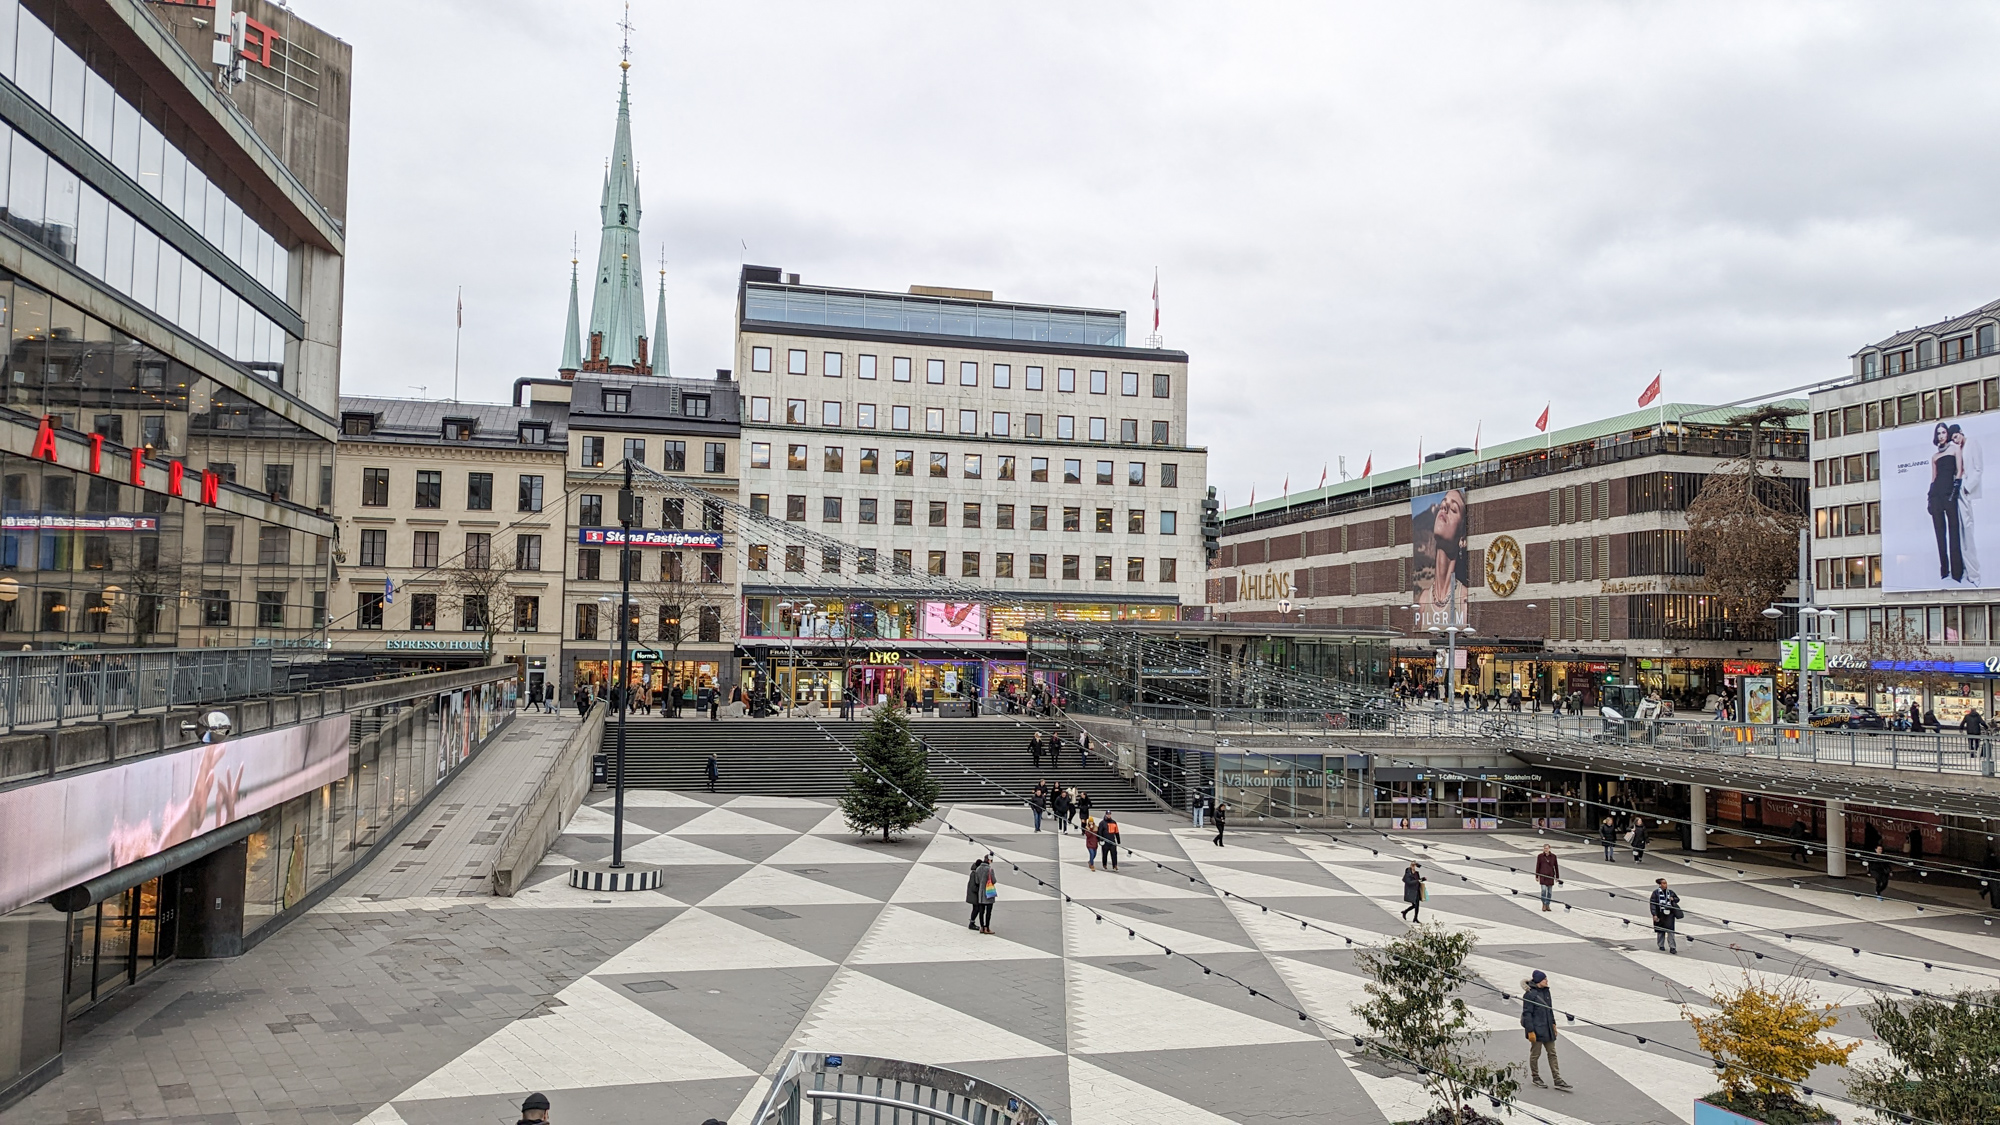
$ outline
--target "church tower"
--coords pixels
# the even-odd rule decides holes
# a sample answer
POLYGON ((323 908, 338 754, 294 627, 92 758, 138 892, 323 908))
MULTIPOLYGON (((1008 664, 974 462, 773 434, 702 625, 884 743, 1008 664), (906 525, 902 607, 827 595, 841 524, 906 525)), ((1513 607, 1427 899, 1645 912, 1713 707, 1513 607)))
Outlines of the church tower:
MULTIPOLYGON (((643 269, 640 257, 640 187, 632 152, 629 94, 629 25, 622 49, 620 87, 613 149, 605 174, 601 200, 601 239, 593 285, 588 332, 578 344, 580 355, 573 354, 566 339, 561 377, 575 378, 569 364, 584 372, 650 375, 654 372, 643 300, 643 269)), ((577 292, 573 279, 570 325, 575 326, 577 292)))

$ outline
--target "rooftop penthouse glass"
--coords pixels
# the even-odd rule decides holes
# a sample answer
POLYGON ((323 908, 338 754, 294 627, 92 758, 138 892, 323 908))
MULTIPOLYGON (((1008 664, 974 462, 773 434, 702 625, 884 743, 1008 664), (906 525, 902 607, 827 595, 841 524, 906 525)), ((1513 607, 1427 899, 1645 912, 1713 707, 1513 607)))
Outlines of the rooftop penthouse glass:
POLYGON ((1125 317, 1123 313, 1024 306, 893 294, 832 291, 753 284, 746 286, 745 320, 865 329, 886 332, 1030 341, 1046 343, 1125 347, 1125 317))

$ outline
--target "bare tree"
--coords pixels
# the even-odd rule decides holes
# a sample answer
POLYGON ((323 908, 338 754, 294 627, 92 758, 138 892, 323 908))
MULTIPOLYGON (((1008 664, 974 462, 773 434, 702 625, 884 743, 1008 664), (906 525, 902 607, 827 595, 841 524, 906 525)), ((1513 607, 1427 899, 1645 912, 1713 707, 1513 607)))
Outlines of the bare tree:
POLYGON ((1708 478, 1686 511, 1688 556, 1703 567, 1707 584, 1720 596, 1725 617, 1741 622, 1756 622, 1761 611, 1781 597, 1787 585, 1798 577, 1798 538, 1807 518, 1790 482, 1765 467, 1759 452, 1763 427, 1801 413, 1792 407, 1770 406, 1733 417, 1726 424, 1750 428, 1749 451, 1744 458, 1722 464, 1708 478))
POLYGON ((177 639, 183 587, 186 552, 182 535, 164 533, 150 537, 133 534, 114 554, 119 589, 115 597, 107 597, 109 612, 109 631, 130 636, 137 645, 145 646, 159 633, 177 639))
POLYGON ((734 600, 719 574, 711 575, 702 572, 699 553, 690 559, 684 552, 671 550, 660 553, 660 573, 657 579, 633 582, 631 598, 635 624, 633 638, 635 644, 649 640, 664 652, 669 663, 677 662, 680 648, 688 642, 713 643, 731 640, 729 624, 733 616, 734 600), (653 638, 646 638, 646 624, 650 619, 659 622, 653 638))
POLYGON ((440 596, 440 609, 457 611, 466 630, 480 632, 483 639, 482 650, 490 663, 495 650, 495 639, 499 634, 519 631, 524 626, 538 623, 522 619, 529 611, 523 603, 523 596, 515 585, 515 571, 494 566, 491 549, 484 551, 469 550, 441 572, 446 588, 440 596))

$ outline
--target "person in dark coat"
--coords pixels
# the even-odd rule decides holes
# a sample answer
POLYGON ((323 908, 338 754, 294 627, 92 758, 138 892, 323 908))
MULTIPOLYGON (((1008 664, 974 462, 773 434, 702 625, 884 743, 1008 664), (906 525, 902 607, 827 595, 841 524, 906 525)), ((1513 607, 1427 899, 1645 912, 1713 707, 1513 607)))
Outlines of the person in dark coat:
POLYGON ((1042 733, 1038 730, 1033 733, 1029 743, 1032 766, 1038 771, 1041 767, 1044 750, 1044 741, 1042 733))
POLYGON ((708 791, 716 792, 719 779, 719 768, 716 756, 712 753, 707 756, 705 769, 708 791))
POLYGON ((1875 893, 1880 896, 1884 893, 1890 880, 1890 866, 1887 861, 1884 847, 1879 842, 1869 854, 1867 862, 1874 880, 1875 893))
POLYGON ((1542 850, 1536 857, 1536 878, 1539 885, 1543 912, 1550 912, 1554 887, 1560 878, 1558 858, 1551 845, 1545 843, 1542 850))
POLYGON ((1925 848, 1921 827, 1913 827, 1908 836, 1906 850, 1912 861, 1913 868, 1920 865, 1925 855, 1925 848))
POLYGON ((1789 853, 1794 862, 1804 863, 1806 859, 1806 844, 1810 839, 1810 829, 1802 818, 1795 818, 1791 831, 1792 846, 1789 853))
POLYGON ((992 857, 988 854, 972 864, 969 874, 966 900, 972 909, 968 929, 975 929, 984 934, 992 934, 991 924, 993 905, 997 895, 997 885, 989 889, 989 884, 997 884, 992 857))
POLYGON ((1033 815, 1034 831, 1040 832, 1043 817, 1047 802, 1047 793, 1046 784, 1039 781, 1031 793, 1028 803, 1033 815))
POLYGON ((1219 847, 1224 845, 1224 836, 1226 824, 1226 805, 1218 800, 1214 805, 1212 811, 1212 821, 1215 829, 1214 844, 1219 847))
POLYGON ((1616 826, 1612 816, 1608 812, 1604 817, 1599 827, 1600 836, 1604 851, 1605 862, 1615 862, 1615 851, 1617 843, 1617 835, 1616 826))
POLYGON ((1677 954, 1675 921, 1682 914, 1677 893, 1669 889, 1665 877, 1656 879, 1656 887, 1649 897, 1649 907, 1656 936, 1656 945, 1661 950, 1677 954))
POLYGON ((1079 789, 1077 794, 1076 805, 1078 814, 1080 819, 1090 819, 1093 801, 1087 792, 1079 789))
POLYGON ((1523 982, 1523 1008, 1520 1022, 1530 1043, 1529 1068, 1533 1085, 1542 1088, 1548 1088, 1539 1071, 1539 1057, 1546 1051, 1555 1089, 1567 1092, 1573 1088, 1562 1079, 1556 1048, 1558 1033, 1554 1017, 1555 1013, 1546 975, 1542 970, 1535 970, 1528 981, 1523 982))
POLYGON ((1052 806, 1059 833, 1066 833, 1068 825, 1071 809, 1069 794, 1065 788, 1058 786, 1055 790, 1052 801, 1052 806))
POLYGON ((1649 840, 1649 830, 1648 823, 1645 818, 1640 817, 1635 819, 1631 834, 1631 845, 1633 852, 1634 862, 1642 862, 1645 850, 1649 840))
POLYGON ((537 1125, 548 1121, 550 1102, 546 1095, 539 1092, 535 1092, 528 1095, 522 1103, 519 1125, 537 1125))
POLYGON ((1059 771, 1062 748, 1062 737, 1059 730, 1050 733, 1049 749, 1050 759, 1050 766, 1052 774, 1059 771))
POLYGON ((1980 754, 1982 736, 1987 724, 1976 707, 1967 711, 1960 724, 1961 731, 1967 738, 1969 751, 1976 759, 1980 754))
POLYGON ((1420 923, 1420 917, 1425 879, 1420 870, 1420 864, 1416 861, 1411 861, 1402 876, 1403 886, 1403 896, 1406 906, 1400 913, 1401 917, 1413 923, 1420 923))
POLYGON ((1103 869, 1114 871, 1118 869, 1118 851, 1120 843, 1120 828, 1113 815, 1108 813, 1099 825, 1100 853, 1103 869))
POLYGON ((1863 850, 1872 853, 1879 849, 1882 839, 1879 830, 1873 820, 1864 822, 1864 829, 1863 850))

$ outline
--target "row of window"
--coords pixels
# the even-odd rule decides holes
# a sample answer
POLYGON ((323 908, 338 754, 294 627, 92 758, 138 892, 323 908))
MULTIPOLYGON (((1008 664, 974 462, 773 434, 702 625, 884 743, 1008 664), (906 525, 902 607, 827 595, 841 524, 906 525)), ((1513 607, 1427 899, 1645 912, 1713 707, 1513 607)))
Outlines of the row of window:
MULTIPOLYGON (((201 589, 197 594, 203 627, 227 627, 234 624, 235 599, 232 591, 225 589, 201 589)), ((258 628, 287 628, 286 613, 287 599, 284 591, 261 590, 256 592, 254 621, 258 628)), ((156 632, 160 612, 159 595, 140 595, 138 632, 156 632)), ((327 625, 325 591, 312 593, 312 628, 323 628, 327 625)), ((49 607, 45 604, 43 629, 48 630, 49 607)), ((102 625, 87 624, 89 631, 102 632, 102 625)), ((59 613, 63 606, 54 607, 59 613)))
MULTIPOLYGON (((497 631, 525 633, 539 631, 540 597, 531 595, 512 597, 511 616, 503 615, 507 605, 502 604, 503 616, 495 621, 494 608, 488 595, 465 594, 448 596, 448 602, 456 603, 462 632, 484 632, 491 626, 497 631)), ((385 627, 386 608, 385 595, 380 592, 360 592, 357 597, 354 629, 380 630, 385 627)), ((439 595, 430 593, 408 594, 409 614, 408 630, 431 631, 437 628, 439 595)))
MULTIPOLYGON (((820 373, 825 378, 844 378, 849 369, 846 353, 837 351, 821 352, 820 373)), ((985 367, 986 384, 998 389, 1013 389, 1013 364, 996 362, 985 367)), ((858 380, 876 380, 880 370, 878 356, 865 353, 854 356, 853 373, 858 380)), ((976 361, 958 361, 957 386, 975 387, 982 386, 982 365, 976 361)), ((788 349, 786 374, 802 376, 810 375, 810 352, 805 349, 788 349)), ((1028 365, 1022 369, 1022 390, 1037 392, 1046 390, 1045 367, 1028 365)), ((913 382, 915 363, 910 357, 891 357, 890 380, 905 383, 913 382)), ((1138 398, 1145 381, 1140 373, 1127 371, 1118 375, 1119 395, 1138 398)), ((751 370, 756 373, 773 372, 773 348, 755 345, 751 350, 751 370)), ((944 359, 924 360, 925 382, 930 385, 946 385, 948 364, 944 359)), ((1079 385, 1076 368, 1057 368, 1053 389, 1058 393, 1076 393, 1079 385)), ((1090 394, 1109 395, 1112 381, 1109 370, 1089 370, 1087 384, 1090 394)), ((1157 372, 1150 379, 1152 398, 1165 399, 1172 397, 1171 375, 1157 372)))
MULTIPOLYGON (((681 414, 686 417, 703 418, 711 416, 712 402, 708 394, 683 393, 678 396, 681 414)), ((630 391, 626 389, 605 388, 600 393, 600 402, 603 412, 621 414, 630 412, 630 391)))
MULTIPOLYGON (((468 531, 464 538, 463 550, 456 558, 456 565, 469 569, 490 569, 493 565, 492 533, 468 531)), ((363 567, 384 567, 388 565, 388 530, 381 528, 365 528, 360 531, 357 565, 363 567)), ((441 532, 420 530, 412 533, 411 567, 436 568, 441 564, 441 532)), ((513 570, 538 571, 542 568, 542 537, 538 534, 521 534, 516 537, 513 570)))
MULTIPOLYGON (((876 548, 860 548, 853 550, 853 574, 860 575, 878 574, 881 559, 876 548)), ((772 546, 754 543, 748 547, 747 570, 766 573, 772 569, 772 546)), ((797 574, 806 572, 807 547, 791 545, 782 547, 781 563, 784 571, 797 574)), ((960 551, 958 577, 983 578, 982 551, 960 551)), ((991 577, 1002 579, 1017 578, 1015 552, 993 553, 991 577)), ((829 547, 820 550, 820 572, 825 575, 841 575, 845 550, 829 547)), ((895 549, 890 552, 890 573, 897 575, 916 574, 913 550, 895 549)), ((1083 581, 1083 555, 1067 554, 1059 556, 1060 578, 1072 581, 1083 581)), ((923 574, 946 577, 950 551, 928 550, 923 574)), ((1042 553, 1026 554, 1026 578, 1049 579, 1049 555, 1042 553)), ((1147 558, 1140 556, 1125 557, 1124 581, 1135 583, 1146 582, 1147 558)), ((1097 581, 1114 581, 1114 556, 1093 556, 1091 578, 1097 581)), ((1162 557, 1155 560, 1156 581, 1169 584, 1177 581, 1177 558, 1162 557)))
POLYGON ((1813 413, 1813 436, 1816 440, 1950 418, 1959 415, 2000 409, 2000 379, 1988 379, 1981 382, 1971 382, 1813 413))
POLYGON ((1813 461, 1815 488, 1876 481, 1880 477, 1879 453, 1874 451, 1813 461))
POLYGON ((1602 536, 1550 541, 1550 582, 1593 581, 1611 578, 1611 536, 1602 536))
POLYGON ((1549 619, 1547 640, 1594 641, 1612 640, 1611 599, 1607 595, 1598 597, 1554 598, 1549 601, 1549 619))
POLYGON ((1880 501, 1814 508, 1814 532, 1816 539, 1881 533, 1881 506, 1880 501))
MULTIPOLYGON (((289 565, 294 561, 292 547, 296 532, 280 526, 256 525, 258 533, 256 551, 258 565, 289 565)), ((202 556, 204 564, 233 565, 236 561, 237 525, 228 523, 208 523, 204 528, 202 556)), ((160 564, 158 536, 145 536, 140 539, 137 561, 141 570, 156 569, 160 564)), ((325 565, 331 545, 326 537, 314 536, 314 564, 325 565)), ((85 537, 85 567, 95 569, 91 539, 102 537, 85 537)))
MULTIPOLYGON (((860 497, 854 507, 856 523, 872 525, 880 522, 881 506, 877 497, 860 497)), ((846 508, 843 496, 823 496, 820 521, 824 523, 844 523, 846 508)), ((895 499, 889 507, 893 526, 914 526, 915 500, 895 499)), ((960 502, 961 527, 982 528, 987 506, 977 501, 960 502)), ((1010 503, 991 504, 995 529, 1014 530, 1017 525, 1017 505, 1010 503)), ((807 519, 808 497, 800 493, 786 496, 785 520, 801 523, 807 519)), ((1050 505, 1028 505, 1026 530, 1050 530, 1050 505)), ((930 500, 926 527, 949 527, 950 501, 930 500)), ((1061 531, 1081 532, 1084 509, 1078 506, 1061 507, 1061 531)), ((1126 510, 1125 529, 1130 534, 1146 534, 1148 511, 1134 508, 1126 510)), ((1094 529, 1101 534, 1115 531, 1115 509, 1101 506, 1095 509, 1094 529)), ((1177 510, 1162 510, 1157 513, 1158 534, 1169 536, 1177 535, 1177 510)), ((751 511, 764 515, 771 515, 770 494, 751 494, 751 511)))
MULTIPOLYGON (((604 526, 604 497, 600 494, 586 494, 578 497, 578 526, 604 526)), ((661 499, 661 527, 665 529, 685 529, 687 517, 685 501, 680 497, 661 499)), ((701 516, 701 531, 724 531, 724 506, 721 500, 703 500, 701 516)), ((646 527, 646 497, 636 494, 632 498, 633 508, 633 527, 646 527)))
POLYGON ((1815 581, 1819 589, 1857 589, 1880 588, 1882 584, 1882 563, 1880 555, 1815 559, 1815 581))
POLYGON ((1914 346, 1886 352, 1870 352, 1862 356, 1862 379, 1867 380, 1943 363, 1956 363, 1971 358, 1993 354, 1996 350, 1995 325, 1985 324, 1977 327, 1976 331, 1942 340, 1928 338, 1916 341, 1914 346))
MULTIPOLYGON (((639 549, 602 551, 597 548, 580 548, 577 552, 576 579, 588 581, 606 580, 621 581, 628 577, 631 581, 640 582, 649 580, 645 561, 648 551, 639 549), (625 570, 630 572, 607 573, 603 563, 603 555, 608 553, 614 559, 623 558, 625 570)), ((701 552, 698 557, 698 577, 691 579, 687 571, 682 551, 658 551, 659 563, 650 577, 664 583, 680 583, 694 580, 706 584, 723 582, 723 555, 719 552, 701 552)))
MULTIPOLYGON (((691 637, 684 636, 684 612, 682 607, 674 605, 661 605, 654 615, 657 622, 656 639, 673 643, 688 640, 712 643, 722 641, 721 606, 707 605, 699 607, 695 634, 691 637)), ((599 605, 580 602, 575 608, 575 640, 599 640, 599 605)), ((633 606, 626 639, 639 640, 645 632, 646 610, 633 606)))
POLYGON ((2000 605, 1920 605, 1916 606, 1879 606, 1850 609, 1833 621, 1833 635, 1836 640, 1858 641, 1887 638, 1932 645, 1987 645, 2000 638, 2000 605))
MULTIPOLYGON (((342 413, 342 432, 343 436, 362 437, 374 435, 381 416, 373 412, 350 411, 342 413)), ((469 417, 447 417, 440 424, 440 438, 445 441, 473 441, 478 435, 478 419, 469 417)), ((517 442, 523 445, 544 445, 548 443, 550 424, 545 421, 522 421, 517 424, 517 442)))
MULTIPOLYGON (((667 472, 686 472, 687 442, 678 440, 660 440, 661 461, 659 467, 667 472)), ((585 435, 579 441, 579 462, 582 467, 604 468, 606 440, 603 436, 585 435)), ((703 472, 718 474, 727 472, 727 448, 725 442, 707 442, 704 449, 703 472)), ((647 438, 624 438, 622 459, 641 465, 647 464, 647 438)))
MULTIPOLYGON (((414 483, 413 506, 418 509, 439 509, 443 507, 443 472, 439 470, 416 470, 414 483)), ((390 502, 390 470, 386 468, 363 468, 361 483, 361 506, 366 507, 387 507, 390 502)), ((490 511, 493 507, 494 473, 472 472, 467 474, 464 509, 472 511, 490 511)), ((517 510, 521 512, 535 512, 542 510, 545 478, 541 475, 522 474, 518 477, 517 510)))
MULTIPOLYGON (((821 472, 845 473, 845 446, 824 446, 820 455, 821 472)), ((1017 481, 1018 456, 1003 454, 990 457, 995 472, 992 479, 1002 481, 1017 481)), ((961 471, 963 479, 983 479, 989 458, 987 454, 961 454, 961 471)), ((880 475, 880 448, 858 447, 857 472, 863 475, 880 475)), ((786 471, 807 471, 810 463, 809 446, 802 444, 786 445, 786 471)), ((915 450, 893 450, 892 475, 903 477, 915 477, 915 450)), ((928 455, 928 478, 950 478, 950 453, 932 450, 928 455)), ((1084 459, 1062 459, 1062 484, 1084 484, 1084 459)), ((1050 482, 1051 457, 1029 457, 1029 482, 1044 483, 1050 482)), ((750 466, 754 469, 771 469, 771 447, 768 443, 752 442, 750 466)), ((1148 462, 1136 461, 1126 463, 1125 482, 1133 487, 1147 484, 1148 462)), ((1107 486, 1115 484, 1116 464, 1110 460, 1097 460, 1094 465, 1095 483, 1107 486)), ((1162 462, 1159 466, 1159 487, 1178 488, 1178 462, 1162 462)))
POLYGON ((1611 514, 1610 495, 1610 482, 1607 480, 1552 489, 1548 491, 1549 513, 1549 525, 1609 518, 1611 514))
MULTIPOLYGON (((992 411, 989 416, 989 428, 982 430, 980 410, 957 409, 956 431, 959 435, 1044 439, 1046 417, 1040 413, 1020 413, 1020 434, 1014 434, 1015 415, 1008 411, 992 411)), ((854 404, 853 425, 859 429, 879 429, 882 414, 875 403, 854 404)), ((809 402, 805 399, 786 399, 783 424, 800 426, 809 425, 809 402)), ((843 427, 847 404, 836 400, 822 400, 819 423, 828 427, 843 427)), ((888 428, 893 431, 912 431, 913 406, 893 405, 888 408, 888 428)), ((1077 416, 1056 415, 1053 435, 1056 440, 1073 441, 1078 439, 1077 416)), ((945 407, 924 407, 924 432, 946 433, 947 411, 945 407)), ((767 423, 772 422, 772 399, 762 396, 750 397, 750 422, 767 423)), ((1090 442, 1109 442, 1109 418, 1088 416, 1085 431, 1090 442)), ((1120 444, 1138 444, 1141 440, 1141 419, 1119 419, 1120 444)), ((1153 419, 1148 427, 1151 444, 1171 445, 1171 422, 1153 419)))

